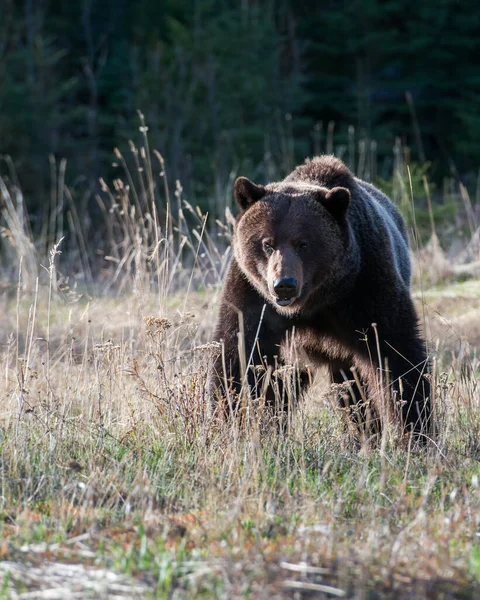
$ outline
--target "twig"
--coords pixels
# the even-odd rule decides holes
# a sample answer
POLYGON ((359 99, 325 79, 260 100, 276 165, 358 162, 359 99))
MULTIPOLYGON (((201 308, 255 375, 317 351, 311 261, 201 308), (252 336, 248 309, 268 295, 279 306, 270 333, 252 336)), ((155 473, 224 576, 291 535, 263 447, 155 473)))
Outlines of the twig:
POLYGON ((340 589, 325 585, 313 583, 303 582, 292 580, 284 580, 283 586, 285 587, 302 590, 317 591, 333 595, 339 597, 346 597, 346 592, 340 589))

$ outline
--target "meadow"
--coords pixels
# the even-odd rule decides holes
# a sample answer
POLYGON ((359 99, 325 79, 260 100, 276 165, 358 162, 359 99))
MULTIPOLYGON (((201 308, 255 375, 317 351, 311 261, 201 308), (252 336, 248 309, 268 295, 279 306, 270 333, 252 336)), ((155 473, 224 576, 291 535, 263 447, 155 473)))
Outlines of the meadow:
POLYGON ((133 165, 117 150, 121 178, 103 183, 97 206, 106 241, 101 253, 84 237, 67 191, 56 182, 49 219, 38 238, 32 235, 19 186, 2 178, 2 257, 0 343, 0 394, 2 398, 0 432, 0 598, 245 598, 472 599, 480 596, 480 360, 476 350, 480 343, 480 217, 478 199, 471 199, 463 186, 452 183, 433 203, 424 174, 402 164, 397 168, 388 190, 404 212, 411 231, 415 297, 432 364, 435 434, 421 449, 385 430, 381 445, 358 444, 324 374, 280 431, 263 413, 252 409, 241 423, 222 419, 209 407, 205 376, 218 348, 211 341, 223 278, 229 261, 232 214, 228 200, 218 220, 187 203, 178 182, 173 192, 162 157, 145 146, 133 152, 133 165))

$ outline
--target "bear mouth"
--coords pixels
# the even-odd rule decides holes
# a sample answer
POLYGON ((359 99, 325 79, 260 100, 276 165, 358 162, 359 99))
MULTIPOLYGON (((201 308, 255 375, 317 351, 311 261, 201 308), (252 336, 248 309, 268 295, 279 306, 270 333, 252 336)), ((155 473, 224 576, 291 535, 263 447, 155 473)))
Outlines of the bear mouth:
POLYGON ((277 298, 276 297, 276 302, 278 306, 285 307, 290 305, 297 299, 295 298, 283 299, 277 298))

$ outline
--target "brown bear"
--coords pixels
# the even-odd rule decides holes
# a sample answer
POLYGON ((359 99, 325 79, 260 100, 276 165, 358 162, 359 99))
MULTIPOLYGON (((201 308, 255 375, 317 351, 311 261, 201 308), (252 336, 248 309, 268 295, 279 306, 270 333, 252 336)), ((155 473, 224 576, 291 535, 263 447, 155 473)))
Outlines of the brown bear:
POLYGON ((411 269, 406 228, 402 217, 390 199, 372 185, 356 178, 340 159, 326 155, 306 161, 283 180, 262 187, 241 176, 235 183, 235 197, 240 209, 233 236, 233 256, 225 284, 215 335, 216 340, 222 342, 222 354, 216 359, 211 376, 211 393, 216 398, 227 398, 231 409, 244 390, 252 398, 263 398, 272 403, 287 397, 281 373, 283 364, 297 365, 297 376, 293 378, 295 395, 310 382, 309 369, 328 364, 333 383, 345 383, 341 404, 363 406, 363 410, 355 410, 356 419, 367 420, 373 415, 379 422, 386 413, 380 397, 393 399, 391 415, 395 415, 404 428, 423 438, 428 433, 430 417, 430 392, 427 357, 410 291, 411 269))

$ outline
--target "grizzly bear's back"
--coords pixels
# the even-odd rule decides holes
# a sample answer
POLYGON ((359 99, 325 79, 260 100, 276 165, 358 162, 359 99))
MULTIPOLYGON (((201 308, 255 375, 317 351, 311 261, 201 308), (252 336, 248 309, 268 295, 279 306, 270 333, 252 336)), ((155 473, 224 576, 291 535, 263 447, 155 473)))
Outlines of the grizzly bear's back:
POLYGON ((353 199, 352 206, 354 211, 359 208, 367 213, 369 220, 369 227, 361 229, 357 228, 357 235, 365 238, 365 243, 371 246, 375 241, 372 236, 375 226, 380 224, 387 236, 387 244, 391 249, 390 255, 385 256, 386 259, 391 258, 396 272, 408 288, 411 280, 411 264, 410 260, 408 238, 404 220, 396 207, 388 197, 372 185, 355 177, 355 182, 361 192, 357 202, 353 199))

